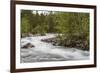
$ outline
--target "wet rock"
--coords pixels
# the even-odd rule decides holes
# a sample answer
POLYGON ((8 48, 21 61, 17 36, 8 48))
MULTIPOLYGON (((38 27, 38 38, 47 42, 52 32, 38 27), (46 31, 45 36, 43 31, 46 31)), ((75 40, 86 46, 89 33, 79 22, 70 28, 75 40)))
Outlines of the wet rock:
POLYGON ((57 46, 60 44, 56 42, 53 42, 52 45, 57 46))
POLYGON ((27 36, 29 37, 33 37, 33 34, 29 33, 28 34, 27 36))
POLYGON ((27 36, 27 33, 22 33, 21 36, 21 38, 23 38, 27 36))
POLYGON ((51 43, 55 42, 54 38, 49 38, 47 39, 42 39, 41 41, 49 43, 51 43))
POLYGON ((33 44, 29 43, 28 43, 24 45, 20 48, 30 48, 35 47, 33 44))

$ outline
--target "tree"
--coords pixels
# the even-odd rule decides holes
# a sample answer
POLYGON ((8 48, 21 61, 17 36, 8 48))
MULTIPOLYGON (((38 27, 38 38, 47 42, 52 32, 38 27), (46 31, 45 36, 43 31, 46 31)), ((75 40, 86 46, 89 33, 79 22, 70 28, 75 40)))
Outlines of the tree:
POLYGON ((29 22, 24 16, 21 21, 21 33, 28 33, 29 31, 29 22))

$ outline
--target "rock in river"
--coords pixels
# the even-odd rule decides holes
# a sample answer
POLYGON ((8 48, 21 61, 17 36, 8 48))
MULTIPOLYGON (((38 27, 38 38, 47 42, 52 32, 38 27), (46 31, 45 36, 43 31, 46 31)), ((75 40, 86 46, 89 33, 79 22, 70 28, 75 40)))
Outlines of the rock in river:
POLYGON ((30 48, 35 47, 33 44, 29 43, 28 43, 24 45, 20 48, 30 48))

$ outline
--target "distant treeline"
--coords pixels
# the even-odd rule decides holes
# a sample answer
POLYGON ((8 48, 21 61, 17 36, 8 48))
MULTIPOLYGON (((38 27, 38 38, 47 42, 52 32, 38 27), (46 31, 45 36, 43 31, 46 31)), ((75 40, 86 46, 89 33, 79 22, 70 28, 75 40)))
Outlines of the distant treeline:
POLYGON ((66 41, 71 41, 69 42, 73 45, 72 43, 75 42, 74 45, 76 44, 77 45, 79 43, 82 43, 81 46, 82 44, 81 49, 83 45, 84 46, 83 48, 89 49, 89 13, 68 12, 58 12, 48 11, 44 11, 40 13, 40 11, 25 10, 21 10, 21 32, 22 34, 27 33, 36 34, 45 35, 47 33, 55 33, 64 34, 60 36, 60 35, 56 37, 59 37, 61 45, 65 45, 66 43, 66 41), (76 43, 77 41, 78 43, 76 43))

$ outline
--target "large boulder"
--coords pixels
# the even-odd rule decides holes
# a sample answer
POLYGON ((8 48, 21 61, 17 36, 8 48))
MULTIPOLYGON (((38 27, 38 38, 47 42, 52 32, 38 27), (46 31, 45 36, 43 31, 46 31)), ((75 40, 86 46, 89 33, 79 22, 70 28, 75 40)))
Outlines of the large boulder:
POLYGON ((20 48, 30 48, 35 47, 33 44, 29 43, 28 43, 24 45, 20 48))

